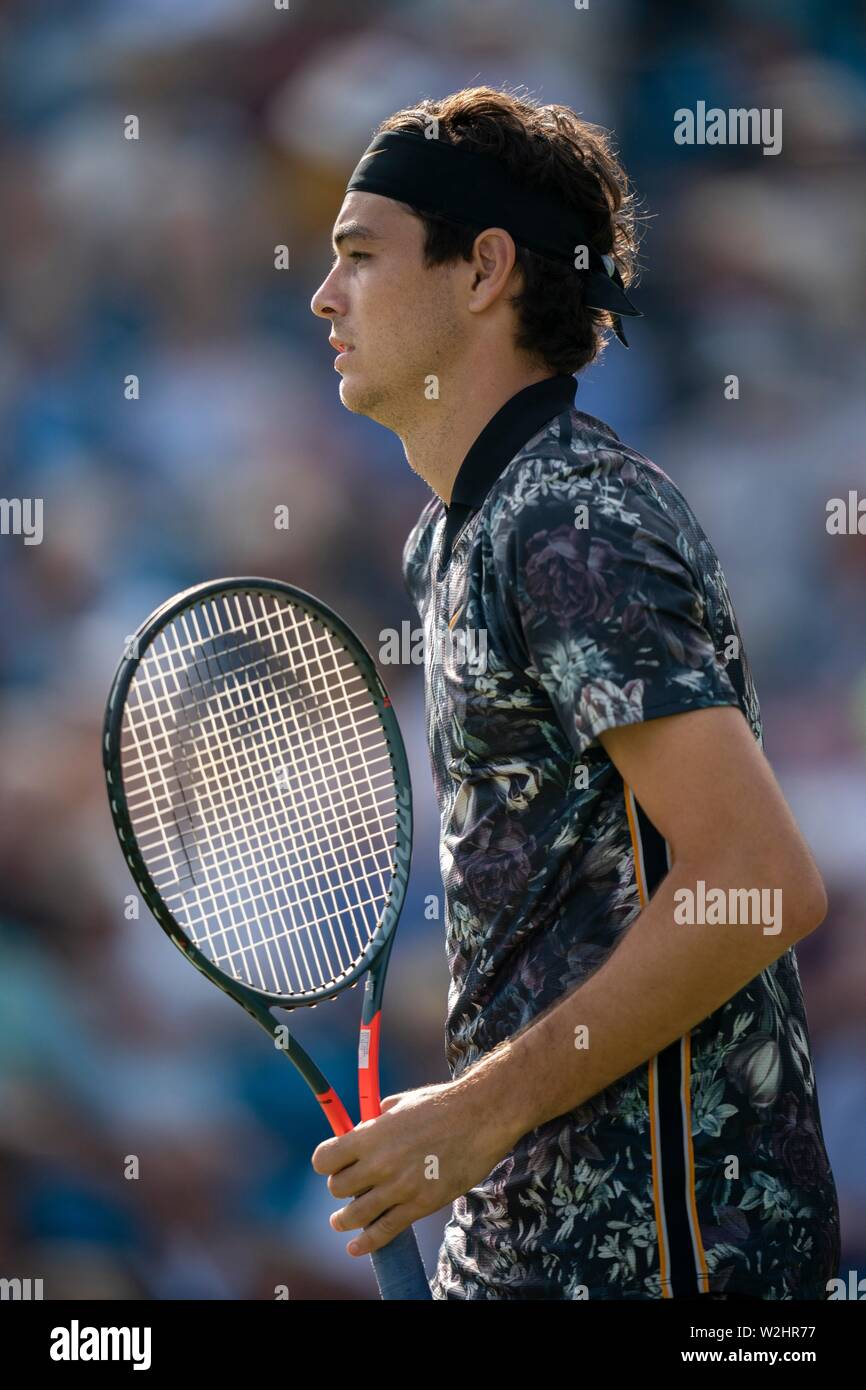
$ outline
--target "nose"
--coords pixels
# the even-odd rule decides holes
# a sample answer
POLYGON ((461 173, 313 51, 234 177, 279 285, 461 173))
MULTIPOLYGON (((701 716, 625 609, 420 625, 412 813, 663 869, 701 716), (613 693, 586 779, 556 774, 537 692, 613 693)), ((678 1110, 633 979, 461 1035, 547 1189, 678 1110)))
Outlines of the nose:
POLYGON ((336 266, 328 275, 313 296, 310 305, 311 311, 315 316, 327 319, 331 319, 337 315, 339 307, 337 301, 339 297, 334 284, 334 272, 338 270, 336 266))

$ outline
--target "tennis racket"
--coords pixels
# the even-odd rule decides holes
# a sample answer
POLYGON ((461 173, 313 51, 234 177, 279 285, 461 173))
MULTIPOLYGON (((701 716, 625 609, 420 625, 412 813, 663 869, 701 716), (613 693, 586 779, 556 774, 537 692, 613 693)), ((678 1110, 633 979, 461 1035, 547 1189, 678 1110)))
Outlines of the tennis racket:
MULTIPOLYGON (((354 1128, 348 1112, 322 1072, 272 1012, 320 1004, 365 978, 357 1074, 362 1121, 380 1115, 379 1040, 384 978, 409 875, 412 833, 411 790, 406 756, 396 716, 369 654, 344 622, 315 598, 285 583, 257 577, 207 581, 168 600, 142 624, 119 665, 105 711, 103 759, 114 824, 135 882, 160 926, 191 963, 252 1015, 287 1055, 310 1087, 336 1136, 354 1128)), ((371 1255, 382 1299, 428 1299, 431 1295, 412 1228, 371 1255)))

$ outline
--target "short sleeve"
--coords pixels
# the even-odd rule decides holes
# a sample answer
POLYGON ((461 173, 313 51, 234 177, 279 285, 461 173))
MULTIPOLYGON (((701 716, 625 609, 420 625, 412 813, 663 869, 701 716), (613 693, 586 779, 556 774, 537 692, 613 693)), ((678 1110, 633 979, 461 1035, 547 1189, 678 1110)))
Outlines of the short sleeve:
POLYGON ((593 478, 568 469, 526 489, 519 480, 500 497, 490 533, 501 619, 519 651, 529 680, 541 684, 578 756, 608 729, 699 708, 739 703, 734 686, 714 648, 695 549, 678 523, 678 509, 669 505, 660 491, 633 473, 630 483, 604 472, 593 478))

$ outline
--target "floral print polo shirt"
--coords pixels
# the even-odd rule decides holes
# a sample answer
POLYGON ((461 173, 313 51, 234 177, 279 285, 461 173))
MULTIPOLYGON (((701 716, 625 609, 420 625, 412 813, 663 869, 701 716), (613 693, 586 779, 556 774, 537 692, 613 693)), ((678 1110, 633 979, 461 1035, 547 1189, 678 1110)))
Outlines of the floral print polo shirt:
MULTIPOLYGON (((556 375, 517 392, 487 424, 460 467, 449 506, 432 497, 406 542, 403 574, 425 630, 426 724, 439 810, 449 983, 445 1049, 453 1078, 580 983, 612 952, 668 869, 667 847, 598 741, 606 729, 710 706, 739 705, 758 742, 763 738, 758 700, 719 560, 682 493, 660 468, 620 441, 610 426, 574 408, 575 378, 556 375)), ((454 1203, 431 1288, 436 1299, 653 1299, 731 1293, 773 1300, 824 1299, 839 1262, 838 1202, 822 1133, 798 963, 792 948, 694 1030, 584 1104, 528 1133, 485 1179, 454 1203)))

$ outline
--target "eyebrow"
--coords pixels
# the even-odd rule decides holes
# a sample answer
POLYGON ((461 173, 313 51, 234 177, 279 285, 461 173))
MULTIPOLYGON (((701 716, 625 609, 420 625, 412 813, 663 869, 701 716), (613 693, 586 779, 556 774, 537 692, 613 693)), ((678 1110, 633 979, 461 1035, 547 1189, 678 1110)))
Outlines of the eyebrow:
POLYGON ((350 239, 355 240, 382 240, 379 236, 371 229, 356 221, 351 221, 344 224, 333 233, 332 240, 332 245, 335 251, 344 242, 350 239))

